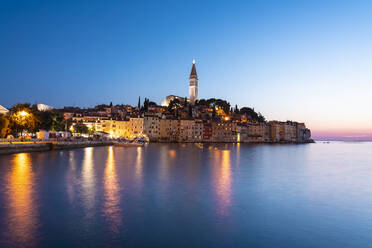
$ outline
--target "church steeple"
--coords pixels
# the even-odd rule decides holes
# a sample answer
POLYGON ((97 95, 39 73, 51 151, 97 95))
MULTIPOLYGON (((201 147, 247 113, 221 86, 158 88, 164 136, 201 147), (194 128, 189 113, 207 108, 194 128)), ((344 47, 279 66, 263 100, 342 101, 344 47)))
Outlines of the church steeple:
POLYGON ((195 59, 193 60, 192 69, 190 75, 190 79, 193 78, 197 78, 197 75, 195 63, 195 59))
POLYGON ((191 71, 189 79, 189 96, 190 104, 194 104, 198 97, 198 79, 196 71, 195 60, 193 60, 192 68, 191 71))

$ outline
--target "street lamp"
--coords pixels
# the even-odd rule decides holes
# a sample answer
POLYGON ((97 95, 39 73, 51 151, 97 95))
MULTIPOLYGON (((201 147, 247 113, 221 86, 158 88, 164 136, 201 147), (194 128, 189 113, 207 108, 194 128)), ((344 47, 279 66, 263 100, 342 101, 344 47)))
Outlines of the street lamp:
POLYGON ((23 131, 24 127, 27 123, 29 118, 25 118, 29 115, 29 113, 23 110, 18 112, 17 111, 16 117, 17 115, 16 122, 16 123, 22 127, 21 130, 21 136, 23 136, 23 131))
POLYGON ((25 111, 20 111, 18 114, 23 117, 27 116, 29 114, 25 111))

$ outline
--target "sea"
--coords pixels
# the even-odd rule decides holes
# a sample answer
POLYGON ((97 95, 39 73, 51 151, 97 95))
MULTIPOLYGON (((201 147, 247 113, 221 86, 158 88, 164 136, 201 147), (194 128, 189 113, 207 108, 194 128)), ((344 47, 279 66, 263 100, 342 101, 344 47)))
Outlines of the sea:
POLYGON ((0 247, 297 247, 372 247, 372 142, 326 142, 318 141, 313 144, 148 144, 143 147, 122 147, 108 146, 44 152, 22 153, 0 156, 0 247))

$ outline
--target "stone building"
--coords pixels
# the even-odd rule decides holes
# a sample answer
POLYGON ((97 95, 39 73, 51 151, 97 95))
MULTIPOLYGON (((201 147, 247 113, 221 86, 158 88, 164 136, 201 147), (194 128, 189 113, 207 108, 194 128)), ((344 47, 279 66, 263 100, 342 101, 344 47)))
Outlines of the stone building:
POLYGON ((150 141, 158 141, 160 137, 160 120, 158 116, 154 115, 147 115, 149 116, 144 116, 143 121, 143 130, 144 134, 148 137, 150 141))
POLYGON ((144 119, 140 117, 133 117, 129 119, 129 137, 132 138, 136 137, 141 136, 144 134, 144 119))

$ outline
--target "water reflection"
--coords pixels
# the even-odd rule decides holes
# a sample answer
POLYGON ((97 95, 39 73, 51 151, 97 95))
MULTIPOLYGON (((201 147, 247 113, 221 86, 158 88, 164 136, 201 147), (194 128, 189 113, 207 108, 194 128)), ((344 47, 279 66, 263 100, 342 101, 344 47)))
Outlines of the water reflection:
POLYGON ((159 173, 160 179, 162 182, 161 186, 164 188, 166 188, 168 187, 169 175, 169 169, 170 171, 169 162, 169 155, 168 146, 162 146, 160 149, 160 158, 159 173))
POLYGON ((237 143, 236 146, 236 161, 235 163, 238 168, 240 165, 240 143, 237 143))
POLYGON ((66 174, 66 182, 67 192, 70 203, 73 203, 75 196, 75 188, 77 183, 76 182, 78 181, 76 171, 76 164, 75 153, 74 151, 70 151, 69 154, 69 166, 68 171, 66 174))
POLYGON ((143 148, 141 147, 137 147, 137 153, 135 167, 135 176, 139 186, 142 186, 143 172, 143 148))
POLYGON ((231 171, 231 167, 230 150, 218 150, 213 152, 214 158, 214 179, 213 181, 217 196, 218 205, 218 212, 222 215, 229 215, 229 206, 231 206, 231 190, 232 182, 231 171))
POLYGON ((84 149, 84 157, 82 169, 82 177, 83 197, 84 195, 83 201, 85 206, 87 210, 86 214, 89 216, 93 216, 93 208, 95 204, 95 191, 96 193, 95 184, 95 180, 93 164, 93 147, 89 147, 84 149))
POLYGON ((113 147, 111 145, 108 149, 108 155, 105 168, 104 175, 104 193, 105 199, 103 211, 104 215, 109 223, 109 227, 113 232, 117 233, 121 224, 121 219, 120 196, 120 187, 118 182, 117 175, 115 167, 115 163, 113 147))
POLYGON ((12 164, 7 191, 9 198, 9 223, 8 230, 11 242, 18 244, 18 246, 22 247, 34 245, 38 221, 38 214, 36 206, 34 183, 35 177, 31 167, 30 154, 26 153, 15 154, 12 164))

